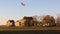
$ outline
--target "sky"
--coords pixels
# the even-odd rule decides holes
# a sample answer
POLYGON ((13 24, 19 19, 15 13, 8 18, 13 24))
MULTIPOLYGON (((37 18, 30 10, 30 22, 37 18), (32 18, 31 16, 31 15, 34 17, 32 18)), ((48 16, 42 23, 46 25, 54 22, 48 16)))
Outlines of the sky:
POLYGON ((43 15, 52 15, 56 17, 56 15, 60 14, 60 0, 0 0, 0 25, 6 25, 6 22, 9 20, 13 20, 11 19, 15 20, 15 21, 20 19, 25 16, 29 16, 40 15, 38 16, 43 15), (26 6, 22 6, 21 3, 22 2, 26 4, 26 6))

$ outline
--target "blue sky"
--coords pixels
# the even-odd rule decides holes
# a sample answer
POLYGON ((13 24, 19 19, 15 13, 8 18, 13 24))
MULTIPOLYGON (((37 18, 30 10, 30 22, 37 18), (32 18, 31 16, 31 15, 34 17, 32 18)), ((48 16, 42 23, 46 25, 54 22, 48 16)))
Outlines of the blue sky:
POLYGON ((6 21, 10 19, 18 20, 19 19, 24 16, 29 16, 40 15, 38 16, 43 15, 47 15, 47 14, 55 16, 57 16, 55 15, 60 13, 60 0, 0 0, 0 25, 5 24, 6 24, 6 21), (25 3, 26 5, 24 8, 21 4, 21 2, 25 3))

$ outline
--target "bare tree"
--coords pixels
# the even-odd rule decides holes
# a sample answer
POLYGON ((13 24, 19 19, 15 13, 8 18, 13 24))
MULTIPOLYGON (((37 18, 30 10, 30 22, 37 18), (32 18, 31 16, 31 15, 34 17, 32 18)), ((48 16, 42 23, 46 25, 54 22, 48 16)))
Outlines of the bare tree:
POLYGON ((45 25, 48 26, 55 26, 55 20, 53 16, 47 15, 43 18, 42 22, 45 27, 45 25))
POLYGON ((56 26, 60 26, 60 16, 57 16, 56 21, 56 26))

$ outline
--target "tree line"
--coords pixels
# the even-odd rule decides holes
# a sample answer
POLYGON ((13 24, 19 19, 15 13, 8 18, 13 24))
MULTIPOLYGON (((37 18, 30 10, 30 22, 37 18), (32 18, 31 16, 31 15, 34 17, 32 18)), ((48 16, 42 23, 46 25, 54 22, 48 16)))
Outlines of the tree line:
POLYGON ((31 17, 27 16, 29 17, 25 16, 21 19, 16 21, 16 22, 13 20, 8 20, 7 23, 8 26, 52 26, 50 27, 55 26, 60 26, 60 16, 57 16, 57 18, 52 17, 54 16, 49 15, 45 15, 45 16, 40 17, 42 16, 38 17, 39 16, 29 16, 31 17))

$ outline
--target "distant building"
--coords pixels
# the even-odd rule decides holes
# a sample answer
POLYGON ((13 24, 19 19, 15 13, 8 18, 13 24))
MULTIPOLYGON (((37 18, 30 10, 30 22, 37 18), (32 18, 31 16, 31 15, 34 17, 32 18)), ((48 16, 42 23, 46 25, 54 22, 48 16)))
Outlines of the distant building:
POLYGON ((15 24, 15 26, 20 26, 20 23, 18 19, 15 24))
POLYGON ((8 28, 10 26, 15 26, 15 21, 13 20, 8 20, 7 23, 8 28))
POLYGON ((23 17, 23 19, 27 20, 25 22, 25 26, 33 26, 34 25, 33 22, 33 18, 31 17, 23 17))
POLYGON ((19 27, 25 26, 25 21, 27 20, 22 19, 17 21, 16 20, 15 26, 18 26, 16 27, 21 26, 19 27))

